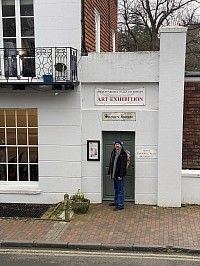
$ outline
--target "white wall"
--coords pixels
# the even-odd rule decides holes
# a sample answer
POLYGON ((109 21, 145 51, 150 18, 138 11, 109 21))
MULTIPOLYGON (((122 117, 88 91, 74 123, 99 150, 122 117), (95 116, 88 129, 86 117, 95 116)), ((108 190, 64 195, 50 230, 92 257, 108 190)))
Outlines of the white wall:
MULTIPOLYGON (((82 136, 83 145, 86 145, 86 139, 100 139, 102 144, 102 131, 114 130, 119 131, 134 131, 136 136, 135 143, 135 148, 141 148, 158 149, 157 159, 136 159, 135 164, 135 202, 142 204, 157 204, 160 206, 180 206, 181 202, 181 163, 183 103, 184 81, 185 48, 186 34, 186 29, 181 27, 166 27, 161 30, 161 48, 160 53, 156 52, 128 53, 115 53, 89 54, 89 56, 81 59, 81 75, 82 86, 81 90, 82 108, 82 136), (94 95, 95 88, 139 88, 144 87, 146 91, 146 97, 147 101, 145 106, 95 106, 94 95), (102 111, 125 111, 123 110, 136 111, 136 122, 126 122, 122 121, 106 123, 102 121, 102 111)), ((101 162, 94 165, 95 172, 92 171, 93 168, 90 163, 85 161, 85 166, 82 175, 89 179, 95 175, 99 188, 98 201, 102 192, 100 178, 102 181, 101 162)), ((96 197, 91 192, 91 196, 96 197)))
POLYGON ((8 182, 0 182, 0 202, 12 201, 19 202, 43 202, 54 203, 63 199, 63 195, 66 193, 75 193, 81 186, 81 136, 80 101, 80 94, 78 86, 74 91, 59 92, 59 94, 55 96, 54 91, 39 92, 27 91, 22 92, 9 90, 9 93, 1 93, 0 102, 0 108, 38 108, 38 121, 39 155, 38 159, 39 165, 39 179, 38 186, 36 186, 35 182, 22 182, 15 184, 8 182))
POLYGON ((200 204, 200 195, 199 191, 200 187, 200 170, 182 170, 182 189, 181 187, 182 196, 181 201, 182 199, 182 204, 200 204))
MULTIPOLYGON (((35 47, 72 47, 76 49, 81 50, 81 0, 72 0, 68 1, 58 0, 34 0, 34 12, 35 34, 35 47)), ((2 23, 0 23, 0 47, 2 47, 2 23)), ((0 9, 1 12, 1 6, 0 9)))
POLYGON ((168 27, 160 29, 160 52, 161 50, 160 58, 159 81, 159 98, 158 143, 158 205, 162 206, 181 207, 181 181, 182 159, 182 139, 183 117, 184 82, 185 68, 186 31, 186 28, 182 27, 168 27))
MULTIPOLYGON (((165 28, 161 35, 161 52, 123 53, 103 53, 97 54, 93 53, 81 58, 79 63, 80 71, 79 79, 81 83, 74 91, 66 91, 55 96, 53 91, 45 92, 37 92, 30 89, 23 92, 1 89, 0 108, 38 108, 39 120, 39 179, 38 186, 28 186, 20 183, 16 185, 0 183, 0 202, 54 202, 62 199, 65 193, 74 193, 80 188, 92 202, 102 202, 102 160, 90 163, 86 159, 86 144, 88 139, 99 139, 102 146, 102 131, 135 131, 135 149, 148 148, 158 150, 157 159, 139 159, 136 155, 135 166, 135 202, 141 204, 156 204, 164 206, 180 206, 181 200, 181 186, 182 188, 182 198, 185 202, 188 197, 187 180, 181 180, 182 115, 184 76, 184 53, 186 30, 179 27, 177 31, 173 28, 165 28), (114 89, 129 88, 141 88, 145 88, 146 105, 142 106, 96 106, 94 99, 95 88, 110 88, 114 89), (115 121, 109 122, 102 121, 102 111, 127 111, 136 112, 136 121, 115 121)), ((41 35, 41 43, 50 42, 41 35)), ((45 2, 37 0, 35 4, 39 5, 45 2)), ((57 2, 52 0, 49 2, 55 6, 57 2)), ((43 23, 41 14, 41 22, 37 21, 38 25, 43 23)), ((65 42, 65 35, 61 41, 65 42)), ((40 31, 44 34, 45 28, 40 31)), ((43 12, 44 16, 49 13, 43 12)))
MULTIPOLYGON (((96 139, 100 140, 101 146, 101 156, 102 154, 102 131, 130 131, 135 132, 135 149, 141 148, 157 149, 158 109, 158 72, 159 52, 154 52, 148 53, 145 52, 141 53, 112 53, 90 54, 86 57, 81 57, 81 79, 82 123, 82 143, 83 147, 82 166, 82 188, 84 193, 95 202, 102 202, 102 184, 103 180, 102 165, 103 160, 102 156, 100 162, 91 162, 86 160, 86 145, 88 139, 96 139), (114 89, 120 89, 124 88, 129 89, 145 88, 145 96, 146 102, 145 106, 95 106, 95 88, 114 89), (102 121, 102 112, 106 111, 112 112, 124 112, 122 111, 136 112, 136 121, 102 121)), ((146 160, 136 158, 135 163, 135 202, 143 204, 156 204, 157 200, 157 159, 146 160)))
POLYGON ((86 82, 90 83, 93 82, 97 83, 106 82, 125 83, 134 82, 140 83, 141 82, 158 82, 159 78, 159 52, 145 52, 125 53, 120 52, 116 53, 90 53, 88 57, 82 57, 81 81, 84 83, 86 82))
MULTIPOLYGON (((39 144, 39 183, 29 184, 21 182, 14 184, 7 182, 0 182, 0 202, 54 202, 62 199, 64 193, 75 193, 81 187, 81 129, 80 106, 80 96, 79 87, 76 87, 74 91, 66 91, 55 96, 53 91, 47 91, 52 88, 44 88, 35 87, 36 91, 26 88, 25 92, 16 91, 6 88, 5 90, 1 87, 0 108, 38 108, 39 144)), ((70 46, 77 49, 80 53, 81 45, 81 0, 75 0, 66 1, 60 0, 34 0, 35 41, 37 47, 65 47, 70 46)))
POLYGON ((81 49, 81 0, 72 0, 68 1, 58 0, 34 0, 35 28, 35 33, 36 47, 63 47, 70 46, 79 50, 81 49))

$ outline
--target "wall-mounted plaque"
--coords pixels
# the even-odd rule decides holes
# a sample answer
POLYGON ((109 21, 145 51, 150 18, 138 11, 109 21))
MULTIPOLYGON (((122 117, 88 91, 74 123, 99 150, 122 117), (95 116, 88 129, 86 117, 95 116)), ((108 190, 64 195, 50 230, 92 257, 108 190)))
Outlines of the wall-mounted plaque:
POLYGON ((136 157, 139 159, 157 159, 157 149, 146 149, 142 148, 144 149, 136 149, 136 157))
POLYGON ((136 121, 136 113, 134 112, 103 112, 102 115, 102 120, 105 121, 136 121))

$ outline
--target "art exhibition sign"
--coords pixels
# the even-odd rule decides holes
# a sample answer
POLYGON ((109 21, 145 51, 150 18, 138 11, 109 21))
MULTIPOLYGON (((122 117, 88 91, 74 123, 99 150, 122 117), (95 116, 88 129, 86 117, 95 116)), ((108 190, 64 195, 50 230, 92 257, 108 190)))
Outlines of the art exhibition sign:
POLYGON ((131 89, 108 89, 96 88, 95 91, 95 105, 139 105, 145 105, 145 88, 131 89))

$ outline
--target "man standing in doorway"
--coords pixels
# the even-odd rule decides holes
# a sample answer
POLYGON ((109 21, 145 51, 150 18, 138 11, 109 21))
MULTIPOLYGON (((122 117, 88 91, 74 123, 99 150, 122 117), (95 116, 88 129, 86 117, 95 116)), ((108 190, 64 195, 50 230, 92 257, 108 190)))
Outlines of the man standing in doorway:
POLYGON ((115 206, 114 210, 116 211, 124 209, 124 178, 126 174, 127 159, 127 155, 124 149, 120 140, 116 140, 114 143, 114 148, 112 152, 111 153, 109 168, 108 173, 114 181, 114 187, 115 193, 114 202, 109 204, 111 206, 115 206))

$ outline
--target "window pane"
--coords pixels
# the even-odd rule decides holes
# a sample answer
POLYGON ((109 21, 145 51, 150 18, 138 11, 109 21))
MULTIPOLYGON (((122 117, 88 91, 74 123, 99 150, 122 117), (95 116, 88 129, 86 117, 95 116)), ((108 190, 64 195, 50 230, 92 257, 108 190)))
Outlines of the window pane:
POLYGON ((14 58, 6 58, 4 59, 4 63, 5 77, 16 77, 17 75, 17 61, 16 57, 12 57, 14 58))
POLYGON ((9 147, 7 148, 8 152, 8 163, 16 163, 17 161, 16 157, 17 159, 17 148, 15 147, 9 147))
POLYGON ((17 181, 17 165, 11 164, 9 164, 8 167, 8 181, 17 181))
POLYGON ((25 128, 26 129, 22 128, 18 128, 17 131, 18 141, 18 145, 26 145, 27 143, 27 129, 25 128))
POLYGON ((15 119, 15 111, 13 110, 6 110, 6 126, 9 127, 15 127, 16 126, 15 119))
POLYGON ((3 17, 6 17, 15 16, 15 0, 2 0, 2 13, 3 17))
POLYGON ((27 126, 26 117, 26 111, 24 110, 18 110, 17 113, 17 126, 20 127, 26 127, 27 126))
POLYGON ((7 170, 6 165, 0 165, 0 181, 6 181, 7 179, 7 170))
POLYGON ((35 109, 30 109, 32 110, 28 110, 28 127, 36 127, 38 126, 37 117, 37 110, 35 109))
POLYGON ((30 165, 30 181, 38 181, 38 165, 30 165))
POLYGON ((11 58, 12 56, 12 58, 17 56, 16 45, 16 38, 4 38, 4 59, 11 58))
POLYGON ((4 127, 5 126, 4 115, 4 111, 2 110, 0 110, 0 127, 4 127))
POLYGON ((0 146, 0 163, 6 163, 6 147, 4 146, 0 146))
POLYGON ((4 56, 7 57, 16 55, 16 38, 9 38, 7 39, 8 38, 4 39, 4 47, 5 49, 4 54, 5 52, 4 56))
POLYGON ((36 147, 30 147, 29 150, 29 157, 30 163, 38 163, 38 148, 36 147))
POLYGON ((36 57, 35 56, 35 39, 33 38, 22 38, 22 48, 27 48, 23 51, 23 55, 28 56, 36 57))
POLYGON ((6 166, 7 165, 3 164, 1 163, 6 163, 6 147, 4 146, 0 146, 0 179, 1 181, 5 181, 7 179, 6 166))
POLYGON ((7 128, 6 132, 7 134, 7 144, 10 145, 16 145, 16 130, 13 128, 7 128))
POLYGON ((18 162, 21 163, 28 163, 28 147, 19 147, 18 150, 19 157, 18 158, 18 162))
POLYGON ((33 14, 33 0, 20 0, 20 12, 21 16, 33 16, 34 12, 33 14))
POLYGON ((37 128, 29 128, 28 130, 29 144, 30 145, 37 145, 38 143, 38 132, 37 128))
POLYGON ((16 45, 16 39, 4 39, 4 49, 5 47, 4 54, 4 63, 5 77, 12 77, 17 76, 17 62, 16 45))
POLYGON ((3 37, 16 37, 16 29, 15 18, 3 18, 3 37))
POLYGON ((0 145, 5 144, 5 128, 0 128, 0 145))
POLYGON ((19 166, 19 181, 28 181, 28 165, 26 164, 22 165, 24 164, 19 164, 18 168, 19 166))
POLYGON ((35 75, 35 58, 23 58, 22 63, 22 69, 23 67, 22 73, 23 77, 35 77, 36 73, 35 75))
POLYGON ((21 36, 24 37, 31 36, 29 37, 34 36, 34 18, 21 18, 21 36))

